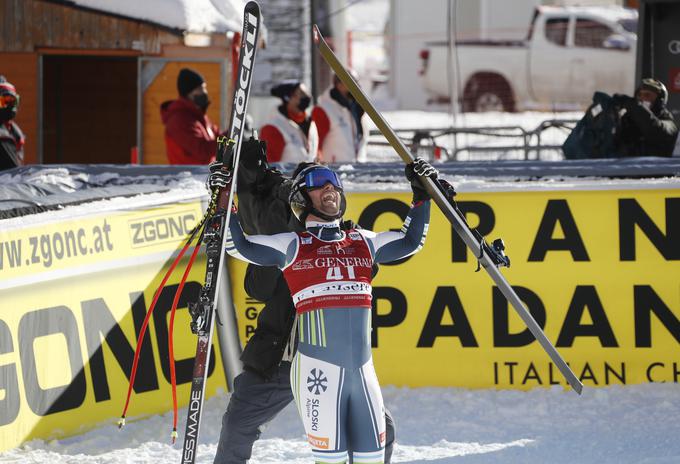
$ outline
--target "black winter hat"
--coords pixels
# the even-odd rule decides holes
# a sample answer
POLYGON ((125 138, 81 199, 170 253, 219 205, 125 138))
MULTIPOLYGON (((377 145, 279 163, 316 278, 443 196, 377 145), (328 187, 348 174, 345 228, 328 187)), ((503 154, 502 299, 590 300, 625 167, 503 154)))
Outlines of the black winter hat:
POLYGON ((282 82, 271 88, 270 94, 283 100, 283 102, 287 102, 295 91, 301 84, 301 82, 297 80, 287 80, 282 82))
POLYGON ((202 85, 205 81, 202 75, 195 71, 191 69, 187 68, 182 68, 179 73, 177 80, 177 87, 179 94, 184 97, 193 90, 202 85))

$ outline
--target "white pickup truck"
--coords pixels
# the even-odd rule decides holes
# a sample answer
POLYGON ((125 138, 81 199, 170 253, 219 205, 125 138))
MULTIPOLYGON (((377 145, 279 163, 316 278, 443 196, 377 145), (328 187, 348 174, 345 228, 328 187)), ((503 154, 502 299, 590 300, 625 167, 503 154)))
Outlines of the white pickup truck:
POLYGON ((518 111, 528 109, 572 109, 590 104, 594 91, 633 94, 635 79, 637 11, 620 7, 562 7, 542 6, 536 8, 526 39, 521 41, 458 41, 453 44, 446 41, 428 43, 426 49, 421 51, 423 84, 432 102, 448 102, 452 93, 457 94, 463 111, 518 111))

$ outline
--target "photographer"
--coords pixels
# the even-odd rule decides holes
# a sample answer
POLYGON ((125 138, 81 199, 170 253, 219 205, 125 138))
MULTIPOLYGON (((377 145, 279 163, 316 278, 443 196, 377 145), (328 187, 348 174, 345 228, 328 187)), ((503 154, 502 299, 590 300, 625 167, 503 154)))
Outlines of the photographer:
POLYGON ((635 93, 635 97, 619 94, 615 94, 612 98, 614 105, 625 111, 621 117, 618 145, 619 155, 623 157, 651 156, 671 157, 673 152, 678 132, 678 127, 671 113, 666 107, 668 99, 668 92, 665 86, 661 81, 651 78, 644 78, 635 93))

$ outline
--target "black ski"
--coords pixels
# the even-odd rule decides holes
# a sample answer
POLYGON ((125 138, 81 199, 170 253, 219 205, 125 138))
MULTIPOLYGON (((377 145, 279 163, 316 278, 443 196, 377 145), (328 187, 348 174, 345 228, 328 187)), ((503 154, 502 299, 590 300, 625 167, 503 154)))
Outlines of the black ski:
MULTIPOLYGON (((480 263, 527 326, 531 332, 564 376, 575 392, 581 393, 583 385, 547 338, 544 332, 523 304, 511 286, 497 267, 509 265, 509 259, 505 256, 503 243, 499 240, 494 241, 492 245, 488 245, 476 230, 470 228, 452 196, 436 181, 426 177, 421 177, 428 192, 436 204, 451 223, 454 229, 468 247, 477 257, 480 263)), ((354 80, 325 41, 317 26, 314 26, 313 33, 315 42, 322 56, 338 77, 347 87, 351 93, 405 163, 411 163, 414 158, 403 143, 354 80)))
POLYGON ((193 375, 182 455, 182 464, 191 464, 195 462, 208 366, 214 329, 214 318, 218 296, 219 282, 223 275, 225 257, 226 229, 228 225, 234 191, 241 145, 242 134, 251 85, 253 68, 261 24, 260 6, 254 1, 250 1, 245 6, 236 84, 229 126, 229 138, 223 137, 219 139, 218 159, 233 172, 231 184, 212 193, 209 209, 210 216, 205 226, 203 236, 207 257, 205 282, 199 294, 198 301, 190 304, 189 310, 192 317, 191 330, 198 335, 196 354, 194 362, 193 375))

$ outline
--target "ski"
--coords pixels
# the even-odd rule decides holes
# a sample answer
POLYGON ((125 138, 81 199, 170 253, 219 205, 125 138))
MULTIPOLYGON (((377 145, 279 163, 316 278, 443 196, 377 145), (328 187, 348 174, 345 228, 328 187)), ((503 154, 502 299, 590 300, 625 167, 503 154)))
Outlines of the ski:
MULTIPOLYGON (((509 260, 503 251, 504 245, 501 240, 494 241, 492 245, 488 245, 477 231, 470 228, 452 196, 435 180, 425 177, 421 178, 429 194, 469 249, 476 255, 479 262, 507 299, 553 362, 558 368, 574 391, 581 395, 583 385, 548 339, 540 326, 525 307, 516 293, 500 271, 498 267, 509 266, 509 260)), ((409 163, 415 160, 413 156, 354 80, 328 45, 315 24, 313 30, 314 41, 322 56, 338 77, 347 87, 351 93, 405 163, 409 163)))
POLYGON ((205 226, 203 237, 207 258, 205 280, 196 302, 189 304, 189 310, 192 318, 191 329, 198 337, 187 416, 187 421, 182 453, 182 464, 191 464, 195 462, 208 367, 210 357, 216 307, 220 280, 223 276, 222 270, 225 264, 225 245, 233 195, 235 191, 237 171, 246 112, 251 86, 253 68, 261 24, 260 6, 254 1, 249 1, 245 6, 237 75, 229 125, 229 138, 219 137, 218 159, 232 171, 232 182, 224 188, 213 192, 209 208, 210 216, 205 226))

